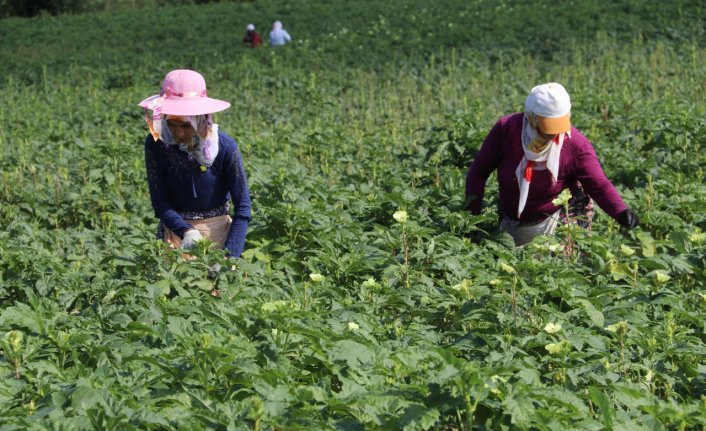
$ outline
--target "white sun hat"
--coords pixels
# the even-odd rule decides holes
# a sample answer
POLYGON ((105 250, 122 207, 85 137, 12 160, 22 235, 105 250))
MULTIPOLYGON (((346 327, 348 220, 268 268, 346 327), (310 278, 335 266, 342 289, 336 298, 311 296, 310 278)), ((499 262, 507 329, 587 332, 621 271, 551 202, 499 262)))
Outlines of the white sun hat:
POLYGON ((561 84, 552 82, 535 86, 530 92, 525 102, 525 110, 536 114, 539 129, 544 133, 549 134, 555 134, 567 132, 571 129, 570 114, 571 106, 569 94, 561 84))

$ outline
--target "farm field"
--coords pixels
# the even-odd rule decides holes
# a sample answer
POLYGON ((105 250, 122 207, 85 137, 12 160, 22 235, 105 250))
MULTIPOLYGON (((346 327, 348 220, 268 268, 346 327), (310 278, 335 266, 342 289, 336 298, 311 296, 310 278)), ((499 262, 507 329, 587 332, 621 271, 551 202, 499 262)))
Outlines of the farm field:
POLYGON ((137 9, 114 13, 0 19, 0 327, 0 431, 29 429, 72 430, 104 429, 333 430, 706 430, 706 7, 701 1, 650 1, 332 0, 324 2, 265 0, 137 9), (598 209, 592 231, 567 228, 520 249, 496 230, 497 182, 491 176, 483 214, 474 217, 463 210, 465 173, 486 134, 501 115, 521 110, 529 88, 548 80, 562 83, 572 96, 572 121, 592 142, 608 176, 643 223, 628 233, 598 209), (166 71, 189 67, 204 74, 210 96, 233 103, 214 120, 240 144, 252 196, 253 213, 243 257, 232 263, 220 252, 201 247, 190 262, 155 239, 156 220, 149 202, 142 146, 148 132, 138 101, 157 92, 166 71), (295 39, 287 47, 248 49, 240 43, 249 22, 264 35, 277 18, 295 39), (215 286, 223 293, 219 299, 209 296, 215 286), (406 222, 392 215, 405 210, 406 222))

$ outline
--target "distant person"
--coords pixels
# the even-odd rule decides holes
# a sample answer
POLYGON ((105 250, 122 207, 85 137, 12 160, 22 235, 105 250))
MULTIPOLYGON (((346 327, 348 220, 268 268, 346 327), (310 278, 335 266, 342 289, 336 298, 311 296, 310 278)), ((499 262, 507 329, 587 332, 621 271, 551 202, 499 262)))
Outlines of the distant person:
POLYGON ((514 113, 500 119, 488 134, 467 173, 465 194, 472 214, 480 214, 487 178, 496 168, 499 188, 499 206, 500 228, 512 236, 517 247, 530 242, 536 235, 553 234, 558 223, 568 223, 570 218, 578 217, 579 224, 590 229, 593 216, 593 200, 622 226, 631 230, 640 223, 637 215, 628 208, 604 173, 590 141, 570 124, 570 98, 563 86, 556 82, 535 86, 526 99, 524 113, 514 113), (566 188, 571 190, 570 214, 565 214, 563 210, 551 202, 566 188))
POLYGON ((287 31, 282 28, 282 23, 279 21, 275 21, 273 25, 273 29, 269 32, 270 46, 281 46, 291 42, 291 36, 287 31))
POLYGON ((248 24, 246 27, 246 34, 242 42, 252 48, 258 47, 262 44, 262 40, 259 34, 256 32, 254 24, 248 24))
POLYGON ((191 250, 199 239, 206 238, 227 250, 230 257, 239 257, 243 250, 251 212, 250 196, 242 158, 235 140, 222 131, 213 122, 212 114, 227 109, 230 103, 208 97, 204 77, 198 73, 190 70, 173 70, 164 77, 160 93, 144 100, 138 104, 145 109, 145 118, 150 131, 145 142, 145 159, 148 185, 153 209, 160 221, 157 230, 157 237, 169 243, 174 248, 191 250), (233 206, 233 212, 229 214, 229 201, 233 206))

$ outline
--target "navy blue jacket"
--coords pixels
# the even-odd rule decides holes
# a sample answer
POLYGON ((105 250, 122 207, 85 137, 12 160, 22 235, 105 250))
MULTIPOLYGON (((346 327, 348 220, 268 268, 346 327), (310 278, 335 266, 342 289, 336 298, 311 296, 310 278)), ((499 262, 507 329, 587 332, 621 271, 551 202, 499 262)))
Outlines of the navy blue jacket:
POLYGON ((148 184, 152 205, 156 215, 166 227, 181 237, 189 229, 193 228, 179 213, 195 211, 205 211, 221 207, 231 198, 233 209, 233 220, 225 246, 232 257, 239 257, 244 248, 245 237, 251 216, 251 204, 246 175, 237 143, 224 132, 219 130, 219 152, 211 167, 203 170, 201 165, 191 156, 174 145, 168 145, 159 140, 156 143, 150 134, 145 141, 145 158, 148 184))

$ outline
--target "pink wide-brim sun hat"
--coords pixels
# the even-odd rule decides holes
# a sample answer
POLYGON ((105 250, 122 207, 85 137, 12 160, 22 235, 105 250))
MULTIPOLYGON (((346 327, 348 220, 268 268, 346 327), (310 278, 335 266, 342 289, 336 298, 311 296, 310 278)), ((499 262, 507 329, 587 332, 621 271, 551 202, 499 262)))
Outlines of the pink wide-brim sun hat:
POLYGON ((208 97, 205 80, 201 74, 191 70, 181 69, 169 72, 163 80, 160 94, 151 96, 138 104, 145 109, 154 110, 159 107, 161 114, 187 116, 208 114, 222 111, 230 107, 229 102, 208 97))

